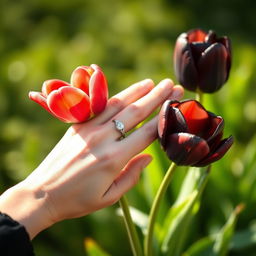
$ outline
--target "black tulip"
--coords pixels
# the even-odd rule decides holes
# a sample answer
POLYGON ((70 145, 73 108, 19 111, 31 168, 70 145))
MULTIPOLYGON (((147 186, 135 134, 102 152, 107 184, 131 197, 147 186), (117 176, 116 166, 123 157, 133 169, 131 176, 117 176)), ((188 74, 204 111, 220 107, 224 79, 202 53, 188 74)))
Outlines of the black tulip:
POLYGON ((223 139, 224 122, 223 118, 205 110, 205 108, 198 102, 194 100, 186 100, 181 102, 168 100, 163 105, 159 113, 158 132, 161 144, 170 159, 178 165, 201 166, 205 166, 222 158, 224 155, 233 144, 233 138, 231 135, 229 138, 223 139))
POLYGON ((175 73, 180 84, 190 91, 195 91, 199 90, 206 93, 212 93, 220 89, 227 80, 228 79, 231 65, 231 43, 227 36, 218 38, 216 34, 212 31, 206 32, 200 29, 194 29, 180 35, 176 42, 174 53, 174 65, 175 73))

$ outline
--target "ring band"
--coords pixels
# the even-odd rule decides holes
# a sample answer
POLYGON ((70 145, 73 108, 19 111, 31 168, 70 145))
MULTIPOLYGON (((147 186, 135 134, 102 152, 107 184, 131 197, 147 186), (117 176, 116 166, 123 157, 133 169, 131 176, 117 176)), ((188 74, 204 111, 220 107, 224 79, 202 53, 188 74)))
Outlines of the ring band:
POLYGON ((121 121, 117 120, 111 120, 114 122, 116 130, 120 132, 121 134, 120 140, 124 138, 125 138, 125 134, 124 129, 125 128, 124 125, 121 121))

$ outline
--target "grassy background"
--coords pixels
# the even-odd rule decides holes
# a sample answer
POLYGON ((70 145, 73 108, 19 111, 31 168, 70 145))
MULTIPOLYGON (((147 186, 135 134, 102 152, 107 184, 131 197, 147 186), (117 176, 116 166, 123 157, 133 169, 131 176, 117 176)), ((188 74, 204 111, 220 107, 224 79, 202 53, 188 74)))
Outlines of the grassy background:
MULTIPOLYGON (((237 231, 250 231, 256 216, 255 208, 256 198, 255 184, 256 176, 256 138, 255 134, 256 114, 256 62, 256 31, 255 20, 256 2, 251 0, 208 1, 196 0, 147 0, 91 1, 83 0, 63 1, 41 0, 36 1, 28 0, 0 0, 0 128, 0 190, 2 191, 26 177, 43 159, 63 134, 68 126, 51 117, 48 113, 29 100, 27 95, 29 90, 40 90, 44 79, 57 78, 68 81, 71 73, 76 66, 96 63, 102 67, 108 79, 111 96, 137 81, 149 77, 157 82, 166 77, 170 77, 175 81, 172 64, 173 47, 177 36, 184 31, 197 27, 215 30, 219 36, 228 35, 233 42, 233 63, 229 81, 218 93, 205 97, 205 106, 211 111, 223 116, 226 122, 225 135, 235 135, 235 144, 226 156, 213 166, 211 176, 202 199, 202 206, 194 222, 186 247, 199 239, 216 231, 224 224, 232 209, 240 202, 244 202, 247 206, 238 219, 237 231)), ((84 238, 91 237, 111 255, 131 255, 122 219, 114 214, 117 206, 113 206, 83 218, 62 222, 43 232, 34 241, 35 251, 40 255, 54 256, 85 255, 84 238)), ((128 193, 129 202, 147 213, 155 190, 147 186, 147 176, 144 173, 138 186, 128 193)), ((154 154, 155 160, 145 172, 149 171, 155 181, 154 188, 159 185, 159 172, 166 170, 169 164, 157 142, 147 150, 154 154)), ((182 168, 174 177, 167 202, 171 206, 186 171, 182 168)), ((250 237, 248 245, 238 250, 232 249, 229 255, 255 255, 256 246, 254 240, 250 237)), ((186 97, 194 96, 187 93, 186 97)))

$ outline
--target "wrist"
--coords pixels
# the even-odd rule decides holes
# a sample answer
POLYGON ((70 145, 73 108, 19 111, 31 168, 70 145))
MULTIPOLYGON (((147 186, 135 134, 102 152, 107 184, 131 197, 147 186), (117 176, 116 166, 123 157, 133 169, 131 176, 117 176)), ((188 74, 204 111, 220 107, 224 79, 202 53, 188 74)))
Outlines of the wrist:
POLYGON ((0 198, 0 211, 8 215, 13 219, 23 225, 28 233, 31 240, 40 232, 53 224, 49 217, 49 213, 46 206, 46 199, 43 193, 34 188, 32 188, 25 182, 21 182, 3 193, 0 198))

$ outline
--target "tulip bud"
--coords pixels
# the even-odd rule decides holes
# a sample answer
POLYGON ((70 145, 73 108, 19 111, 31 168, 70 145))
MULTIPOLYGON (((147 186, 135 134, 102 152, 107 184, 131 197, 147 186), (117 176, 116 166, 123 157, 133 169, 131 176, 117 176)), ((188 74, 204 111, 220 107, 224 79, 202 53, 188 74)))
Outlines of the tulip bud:
POLYGON ((64 122, 71 123, 78 123, 86 121, 93 115, 101 113, 105 109, 108 98, 108 88, 106 79, 104 74, 100 68, 94 64, 89 67, 85 66, 78 67, 74 70, 71 77, 71 84, 57 79, 48 80, 43 83, 42 92, 29 92, 29 98, 36 102, 57 118, 64 122))
POLYGON ((186 100, 181 102, 168 100, 163 105, 160 111, 158 126, 158 132, 161 144, 170 159, 178 165, 201 166, 205 166, 222 158, 231 146, 233 143, 233 137, 222 139, 224 124, 223 118, 205 110, 205 108, 198 102, 194 100, 186 100))
POLYGON ((218 38, 216 34, 212 31, 206 32, 200 29, 194 29, 196 30, 191 30, 186 33, 182 33, 177 39, 174 51, 174 65, 175 73, 180 84, 190 91, 195 91, 199 90, 206 93, 212 93, 220 89, 227 80, 228 79, 231 65, 231 41, 226 37, 222 37, 218 38))

